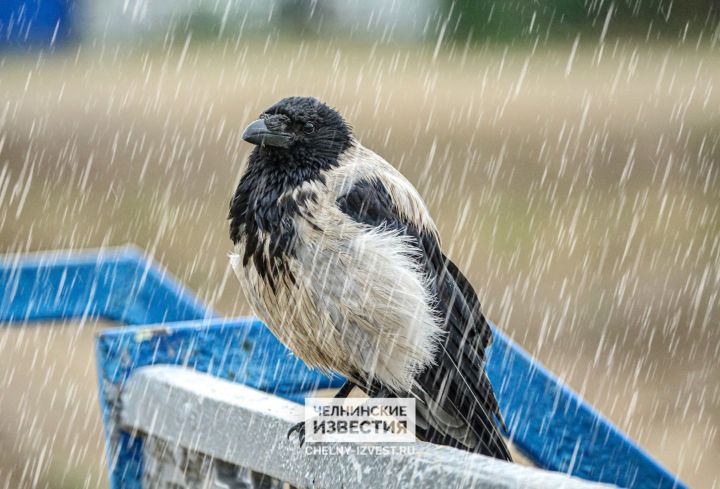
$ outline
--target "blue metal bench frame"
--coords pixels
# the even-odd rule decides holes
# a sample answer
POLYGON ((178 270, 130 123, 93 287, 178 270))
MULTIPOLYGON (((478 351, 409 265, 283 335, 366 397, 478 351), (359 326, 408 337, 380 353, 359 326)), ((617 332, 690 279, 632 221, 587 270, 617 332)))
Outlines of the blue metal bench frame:
MULTIPOLYGON (((227 319, 220 318, 167 272, 132 246, 83 252, 54 252, 0 257, 0 322, 22 324, 34 321, 98 318, 119 322, 129 326, 104 331, 97 336, 96 347, 100 399, 110 463, 110 482, 113 489, 142 487, 142 439, 120 430, 117 423, 121 388, 134 369, 153 364, 185 365, 230 381, 239 382, 301 403, 308 390, 341 386, 341 376, 329 378, 309 369, 285 349, 259 321, 251 318, 227 319)), ((489 355, 487 367, 515 446, 541 468, 564 472, 589 480, 610 483, 623 487, 657 489, 687 487, 499 330, 494 327, 495 339, 489 355)))

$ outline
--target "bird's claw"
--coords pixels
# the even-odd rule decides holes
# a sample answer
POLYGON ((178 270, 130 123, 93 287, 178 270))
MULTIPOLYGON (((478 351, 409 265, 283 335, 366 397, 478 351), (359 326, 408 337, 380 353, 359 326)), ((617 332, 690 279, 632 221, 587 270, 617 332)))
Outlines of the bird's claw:
POLYGON ((287 434, 287 438, 290 439, 290 438, 294 432, 298 432, 298 438, 300 447, 304 446, 305 438, 305 422, 300 422, 291 427, 287 434))

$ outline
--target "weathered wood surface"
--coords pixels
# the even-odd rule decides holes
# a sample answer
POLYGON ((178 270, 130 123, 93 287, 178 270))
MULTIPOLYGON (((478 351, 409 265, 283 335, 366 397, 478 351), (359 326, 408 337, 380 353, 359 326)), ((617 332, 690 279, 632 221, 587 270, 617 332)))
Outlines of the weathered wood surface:
POLYGON ((446 447, 441 447, 419 442, 414 444, 414 453, 397 453, 392 455, 308 453, 311 447, 300 448, 296 440, 287 440, 286 433, 291 426, 302 419, 303 407, 270 394, 181 367, 153 366, 138 369, 124 387, 121 421, 125 429, 145 436, 145 487, 282 487, 281 483, 270 479, 260 480, 262 473, 299 487, 338 488, 360 487, 405 488, 519 488, 538 489, 610 487, 555 473, 508 463, 446 447))

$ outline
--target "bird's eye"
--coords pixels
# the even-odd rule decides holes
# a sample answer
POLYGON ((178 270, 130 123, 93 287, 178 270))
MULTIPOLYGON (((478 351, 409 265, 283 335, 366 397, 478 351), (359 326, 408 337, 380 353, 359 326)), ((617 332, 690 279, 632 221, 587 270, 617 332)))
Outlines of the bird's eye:
POLYGON ((311 134, 315 131, 315 127, 314 126, 311 122, 307 122, 303 127, 303 131, 307 134, 311 134))

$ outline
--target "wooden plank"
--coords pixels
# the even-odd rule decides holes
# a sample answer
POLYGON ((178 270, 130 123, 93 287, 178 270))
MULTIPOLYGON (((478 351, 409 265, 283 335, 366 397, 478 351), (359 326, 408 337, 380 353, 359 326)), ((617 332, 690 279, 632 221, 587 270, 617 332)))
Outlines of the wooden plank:
MULTIPOLYGON (((301 487, 321 487, 327 489, 354 487, 381 487, 385 489, 476 488, 576 489, 609 487, 556 473, 509 463, 451 448, 417 442, 404 446, 414 448, 414 453, 401 451, 381 456, 363 453, 350 444, 330 444, 344 454, 311 451, 312 444, 300 449, 296 440, 288 441, 286 433, 293 424, 303 419, 302 406, 242 385, 232 383, 185 368, 164 366, 154 366, 138 369, 126 385, 122 398, 123 406, 121 420, 125 429, 136 431, 167 441, 169 446, 178 447, 276 478, 301 487)), ((212 480, 212 464, 207 462, 206 476, 199 480, 212 480)), ((174 459, 166 463, 182 465, 184 461, 174 459)), ((198 474, 192 472, 192 478, 197 480, 198 474)))
POLYGON ((199 371, 279 395, 295 402, 302 402, 305 392, 320 388, 339 387, 343 380, 338 376, 330 378, 309 369, 298 359, 290 354, 262 323, 251 318, 237 320, 217 319, 150 326, 139 326, 107 330, 98 336, 96 345, 97 363, 111 455, 111 476, 113 488, 140 488, 141 484, 142 441, 119 429, 117 422, 120 407, 119 396, 132 373, 140 367, 159 364, 187 366, 199 371))

